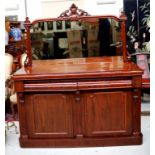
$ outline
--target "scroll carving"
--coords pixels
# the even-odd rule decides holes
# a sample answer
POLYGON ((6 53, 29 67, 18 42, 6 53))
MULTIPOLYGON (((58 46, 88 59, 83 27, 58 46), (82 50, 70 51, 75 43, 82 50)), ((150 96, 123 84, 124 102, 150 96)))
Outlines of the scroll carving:
POLYGON ((25 29, 28 30, 29 30, 32 24, 31 23, 28 17, 26 17, 26 19, 24 23, 25 29))
POLYGON ((62 13, 60 15, 58 18, 72 17, 88 16, 90 16, 90 14, 89 14, 85 11, 81 9, 77 9, 79 8, 74 4, 72 4, 70 8, 62 13))
MULTIPOLYGON (((90 19, 91 21, 91 17, 90 14, 83 10, 78 8, 75 4, 72 4, 70 8, 62 13, 61 13, 59 17, 54 19, 55 18, 43 19, 35 20, 34 22, 30 22, 28 17, 26 17, 25 23, 24 23, 27 35, 27 42, 26 40, 27 48, 27 56, 26 60, 24 64, 25 67, 30 66, 32 66, 32 60, 31 45, 30 30, 31 26, 39 22, 57 21, 60 20, 60 21, 67 20, 75 20, 75 18, 85 20, 90 19), (68 19, 65 19, 66 18, 68 19)), ((115 20, 120 23, 121 29, 122 49, 123 53, 123 58, 124 62, 128 61, 127 57, 126 40, 126 27, 125 22, 127 19, 124 12, 122 12, 119 18, 115 16, 92 16, 92 19, 97 18, 111 18, 115 20)))

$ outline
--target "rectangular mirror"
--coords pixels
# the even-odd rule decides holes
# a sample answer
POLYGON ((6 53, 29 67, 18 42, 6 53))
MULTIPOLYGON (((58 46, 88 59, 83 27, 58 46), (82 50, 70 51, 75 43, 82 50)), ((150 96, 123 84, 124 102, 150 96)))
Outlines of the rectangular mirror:
POLYGON ((88 57, 109 56, 115 56, 122 55, 122 47, 121 30, 119 22, 112 18, 100 18, 88 17, 84 18, 72 20, 62 19, 52 20, 39 20, 38 22, 34 22, 31 27, 30 31, 31 43, 31 50, 33 59, 53 59, 76 58, 88 57))

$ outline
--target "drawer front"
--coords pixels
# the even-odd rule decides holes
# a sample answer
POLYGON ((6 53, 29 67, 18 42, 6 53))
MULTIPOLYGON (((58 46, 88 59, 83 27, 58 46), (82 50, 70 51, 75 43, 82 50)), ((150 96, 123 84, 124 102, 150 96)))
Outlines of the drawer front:
POLYGON ((94 81, 94 78, 93 80, 83 81, 78 81, 80 82, 75 81, 71 82, 49 82, 45 83, 41 82, 37 83, 25 83, 24 86, 24 91, 27 92, 31 92, 35 91, 40 92, 44 91, 47 92, 53 91, 51 92, 65 91, 69 91, 86 90, 104 89, 127 88, 132 88, 132 80, 98 80, 94 81))
POLYGON ((24 84, 24 91, 27 92, 32 92, 34 91, 41 92, 45 91, 43 92, 50 92, 48 91, 52 92, 65 91, 76 91, 77 89, 77 83, 75 82, 65 82, 61 83, 30 83, 24 84))
POLYGON ((107 81, 98 81, 82 82, 78 82, 78 89, 81 90, 88 90, 103 89, 114 89, 118 88, 116 89, 121 88, 132 88, 132 80, 109 80, 111 81, 105 80, 107 81))

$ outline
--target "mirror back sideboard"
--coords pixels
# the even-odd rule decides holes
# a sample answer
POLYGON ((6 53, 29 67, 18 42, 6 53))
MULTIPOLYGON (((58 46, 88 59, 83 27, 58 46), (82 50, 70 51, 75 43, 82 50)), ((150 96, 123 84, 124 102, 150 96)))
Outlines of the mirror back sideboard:
POLYGON ((27 61, 25 62, 26 66, 32 66, 32 60, 39 59, 54 59, 75 58, 88 57, 107 56, 111 56, 118 55, 123 56, 123 60, 127 62, 126 38, 125 23, 126 17, 123 11, 119 17, 110 15, 104 16, 90 16, 90 14, 85 11, 80 9, 74 4, 69 8, 70 9, 65 11, 57 18, 40 19, 36 20, 31 23, 27 17, 25 21, 25 26, 27 34, 27 61))
MULTIPOLYGON (((121 28, 121 45, 122 55, 96 56, 92 55, 88 57, 93 46, 86 46, 89 41, 93 44, 98 44, 97 40, 93 40, 95 37, 90 40, 88 38, 88 31, 95 33, 92 29, 79 29, 77 36, 82 34, 81 44, 83 45, 80 53, 71 53, 70 57, 55 59, 55 58, 40 60, 32 60, 31 49, 37 47, 41 44, 35 44, 35 38, 31 38, 32 32, 30 28, 37 23, 42 22, 50 22, 65 21, 72 20, 77 32, 77 24, 75 21, 83 23, 88 27, 91 25, 84 22, 93 23, 104 17, 84 16, 82 15, 89 15, 84 11, 77 9, 77 7, 73 5, 69 11, 66 11, 60 16, 64 18, 41 20, 36 20, 31 24, 27 17, 25 24, 28 36, 27 45, 28 56, 25 62, 25 66, 16 72, 13 76, 15 83, 15 89, 17 93, 20 130, 20 137, 19 139, 21 147, 86 147, 128 145, 137 145, 142 144, 141 121, 140 117, 141 105, 141 98, 142 70, 135 64, 127 60, 126 52, 125 27, 125 16, 123 15, 119 18, 112 16, 103 16, 106 18, 114 18, 120 22, 120 27, 115 28, 121 28)), ((52 33, 54 39, 56 39, 55 43, 61 50, 68 49, 69 46, 66 46, 66 37, 70 35, 70 28, 67 33, 60 30, 52 33)), ((66 23, 66 25, 59 22, 57 26, 58 29, 64 26, 70 27, 70 24, 66 23)), ((78 38, 72 37, 72 45, 80 43, 74 40, 78 38)), ((48 39, 43 36, 42 40, 46 43, 48 39)), ((53 25, 50 24, 47 28, 52 29, 53 25)), ((39 28, 43 28, 42 23, 39 28)), ((70 46, 69 42, 69 38, 67 38, 70 46)))

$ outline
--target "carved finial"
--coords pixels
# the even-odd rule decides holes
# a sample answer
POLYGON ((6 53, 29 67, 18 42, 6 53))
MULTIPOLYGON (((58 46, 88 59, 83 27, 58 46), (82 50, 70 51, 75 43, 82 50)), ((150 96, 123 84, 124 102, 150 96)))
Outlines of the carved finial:
POLYGON ((79 8, 73 3, 70 8, 79 8))
POLYGON ((57 18, 71 17, 85 16, 89 16, 89 14, 85 11, 81 9, 77 9, 79 8, 73 3, 69 9, 60 14, 61 15, 57 18))
POLYGON ((26 17, 24 24, 24 25, 27 31, 31 26, 31 23, 28 17, 26 17))
POLYGON ((27 56, 25 61, 24 64, 25 67, 30 66, 32 66, 32 61, 31 46, 30 31, 30 29, 32 25, 28 17, 26 17, 26 19, 24 23, 25 29, 26 29, 27 39, 27 56))
POLYGON ((26 18, 25 22, 30 23, 29 17, 26 17, 26 18))
POLYGON ((71 13, 69 14, 73 15, 77 15, 76 14, 78 7, 73 3, 70 8, 71 13))

